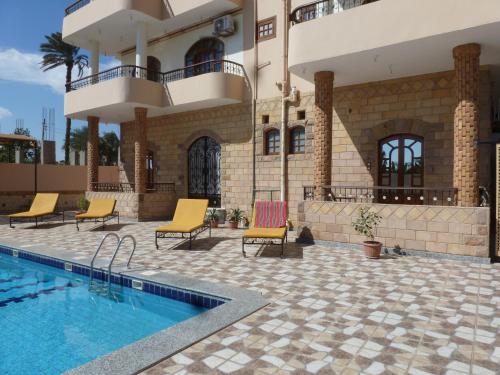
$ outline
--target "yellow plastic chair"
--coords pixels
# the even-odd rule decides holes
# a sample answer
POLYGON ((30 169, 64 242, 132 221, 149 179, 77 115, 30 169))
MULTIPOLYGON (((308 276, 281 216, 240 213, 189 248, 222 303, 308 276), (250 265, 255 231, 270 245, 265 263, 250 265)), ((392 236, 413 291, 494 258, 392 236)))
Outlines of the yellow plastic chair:
POLYGON ((102 218, 102 228, 104 231, 105 222, 117 217, 119 225, 119 212, 115 212, 116 200, 114 199, 92 199, 90 203, 89 207, 86 213, 75 215, 77 231, 79 228, 78 223, 87 220, 93 220, 97 223, 102 218))
POLYGON ((287 227, 275 227, 271 228, 261 227, 255 227, 255 219, 256 213, 255 204, 254 204, 251 223, 250 228, 243 233, 242 242, 242 252, 244 257, 246 257, 245 244, 256 244, 281 245, 281 259, 284 255, 284 243, 287 242, 287 227), (274 243, 274 240, 281 241, 277 244, 274 243))
POLYGON ((179 199, 176 208, 172 222, 164 226, 158 227, 155 231, 155 244, 157 249, 159 248, 158 241, 159 238, 175 238, 175 234, 181 234, 183 239, 185 234, 189 234, 189 250, 192 246, 192 239, 202 232, 208 229, 209 231, 209 236, 211 236, 211 231, 209 223, 206 222, 205 218, 208 205, 208 199, 179 199))
POLYGON ((44 216, 55 216, 62 215, 63 221, 64 223, 64 212, 60 213, 55 212, 59 196, 59 193, 37 193, 30 207, 29 211, 17 213, 9 215, 9 224, 11 228, 13 228, 12 223, 17 222, 21 222, 25 220, 31 221, 35 220, 35 226, 38 227, 38 218, 41 222, 44 216))

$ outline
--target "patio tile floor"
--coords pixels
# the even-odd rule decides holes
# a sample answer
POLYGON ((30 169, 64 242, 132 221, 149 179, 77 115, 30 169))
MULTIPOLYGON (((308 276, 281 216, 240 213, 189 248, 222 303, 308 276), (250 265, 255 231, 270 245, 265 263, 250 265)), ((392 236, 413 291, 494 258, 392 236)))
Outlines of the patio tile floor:
MULTIPOLYGON (((80 260, 89 260, 104 232, 115 231, 120 235, 133 234, 139 243, 132 267, 147 276, 159 273, 178 273, 208 281, 225 283, 261 292, 269 302, 268 306, 147 370, 144 374, 292 374, 493 374, 498 374, 500 366, 500 266, 413 257, 385 257, 378 261, 365 259, 359 251, 294 244, 292 231, 286 250, 286 259, 279 259, 279 248, 264 248, 258 257, 252 257, 259 247, 248 246, 249 258, 241 256, 241 230, 215 229, 210 240, 205 232, 195 241, 191 250, 178 239, 160 240, 160 251, 155 250, 153 232, 158 223, 127 223, 107 226, 106 231, 92 230, 94 223, 83 224, 80 232, 76 231, 74 224, 53 222, 34 230, 30 224, 21 224, 10 230, 5 221, 0 221, 0 243, 14 243, 28 250, 33 247, 50 249, 53 254, 71 254, 80 260)), ((112 247, 105 247, 104 256, 109 256, 112 247)), ((126 253, 117 262, 124 261, 126 253)))

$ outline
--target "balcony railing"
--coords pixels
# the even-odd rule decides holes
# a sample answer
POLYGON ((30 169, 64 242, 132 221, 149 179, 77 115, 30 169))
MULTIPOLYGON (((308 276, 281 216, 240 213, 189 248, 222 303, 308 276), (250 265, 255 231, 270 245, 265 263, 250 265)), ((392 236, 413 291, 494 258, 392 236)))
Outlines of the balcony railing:
POLYGON ((65 16, 69 15, 73 13, 87 5, 92 1, 90 0, 79 0, 69 6, 65 9, 65 16))
POLYGON ((324 0, 320 1, 316 1, 312 3, 298 7, 290 15, 290 21, 295 24, 304 22, 322 17, 328 15, 337 13, 373 2, 377 1, 379 0, 324 0))
POLYGON ((164 73, 151 70, 142 67, 131 65, 126 65, 115 67, 105 71, 76 80, 66 85, 67 92, 74 91, 91 85, 121 77, 136 78, 145 79, 164 84, 191 77, 208 73, 219 72, 240 76, 244 76, 244 69, 242 65, 228 60, 211 60, 164 73))
POLYGON ((347 186, 323 186, 319 191, 313 186, 304 186, 304 200, 318 200, 338 202, 367 203, 396 204, 418 205, 457 206, 457 199, 458 189, 452 188, 421 188, 389 187, 377 186, 369 187, 347 186))
MULTIPOLYGON (((135 193, 135 183, 92 183, 93 191, 100 192, 108 192, 131 193, 135 193)), ((175 192, 175 183, 152 183, 147 185, 146 190, 148 193, 153 192, 175 192)))

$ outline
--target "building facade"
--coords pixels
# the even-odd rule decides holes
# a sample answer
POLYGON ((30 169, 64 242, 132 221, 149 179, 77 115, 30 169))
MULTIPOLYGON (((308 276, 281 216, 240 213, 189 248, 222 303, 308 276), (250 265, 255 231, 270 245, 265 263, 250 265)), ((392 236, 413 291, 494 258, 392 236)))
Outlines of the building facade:
POLYGON ((495 84, 499 71, 500 4, 494 0, 480 0, 472 7, 462 0, 328 0, 324 1, 212 0, 183 1, 82 0, 67 8, 63 28, 64 41, 90 50, 92 75, 71 83, 65 98, 65 115, 89 122, 88 173, 88 196, 111 195, 118 197, 120 211, 139 219, 165 218, 172 211, 178 197, 209 198, 211 207, 242 208, 249 216, 254 199, 287 199, 290 209, 290 223, 302 238, 355 244, 361 240, 349 225, 359 206, 370 205, 384 217, 378 235, 387 247, 482 257, 490 257, 490 209, 481 205, 480 187, 491 187, 490 149, 481 145, 492 138, 492 115, 499 96, 495 84), (121 123, 120 183, 116 186, 97 184, 97 135, 99 122, 121 123), (116 56, 120 66, 99 72, 99 55, 116 56))

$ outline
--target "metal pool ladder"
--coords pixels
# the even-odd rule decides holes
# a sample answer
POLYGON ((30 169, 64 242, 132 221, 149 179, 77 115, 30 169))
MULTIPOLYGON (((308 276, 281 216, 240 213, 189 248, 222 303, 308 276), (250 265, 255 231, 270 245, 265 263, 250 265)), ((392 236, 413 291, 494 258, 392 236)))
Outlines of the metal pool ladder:
POLYGON ((108 289, 112 288, 111 287, 111 271, 113 263, 123 243, 127 238, 131 239, 133 244, 133 248, 128 260, 127 264, 127 268, 129 268, 130 263, 136 249, 136 242, 135 238, 131 235, 126 235, 120 238, 116 233, 107 233, 102 239, 91 261, 90 270, 90 278, 89 289, 92 285, 94 267, 94 263, 103 245, 108 237, 115 237, 117 241, 117 245, 112 257, 109 263, 107 268, 108 282, 108 289))

